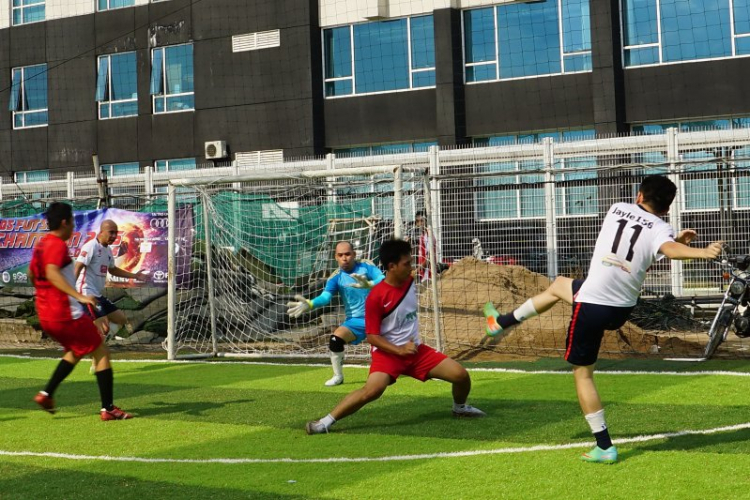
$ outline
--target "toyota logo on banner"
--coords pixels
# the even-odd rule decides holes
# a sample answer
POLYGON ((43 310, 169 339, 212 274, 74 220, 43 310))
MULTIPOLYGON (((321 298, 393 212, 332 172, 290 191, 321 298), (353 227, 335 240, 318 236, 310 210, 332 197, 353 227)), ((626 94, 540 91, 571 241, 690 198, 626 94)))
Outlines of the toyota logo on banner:
POLYGON ((150 227, 154 229, 161 229, 168 228, 168 219, 166 218, 152 218, 150 221, 150 227))

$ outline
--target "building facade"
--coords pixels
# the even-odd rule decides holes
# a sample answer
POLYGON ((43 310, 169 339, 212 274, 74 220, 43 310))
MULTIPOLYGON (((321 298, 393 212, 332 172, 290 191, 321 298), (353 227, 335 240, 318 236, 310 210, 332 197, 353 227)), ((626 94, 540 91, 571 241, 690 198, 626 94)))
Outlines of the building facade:
POLYGON ((93 152, 109 175, 133 173, 151 164, 157 169, 188 169, 206 161, 206 144, 213 141, 220 151, 208 155, 220 163, 263 157, 261 151, 287 159, 327 154, 370 154, 423 150, 434 144, 445 146, 533 141, 549 136, 561 139, 629 133, 660 133, 668 124, 686 129, 746 127, 750 121, 750 95, 743 84, 750 73, 750 5, 747 0, 549 0, 526 2, 471 0, 437 0, 417 2, 380 0, 4 0, 0 9, 0 73, 7 80, 0 88, 0 102, 8 103, 6 117, 0 120, 0 169, 18 182, 41 181, 58 172, 91 170, 93 152))

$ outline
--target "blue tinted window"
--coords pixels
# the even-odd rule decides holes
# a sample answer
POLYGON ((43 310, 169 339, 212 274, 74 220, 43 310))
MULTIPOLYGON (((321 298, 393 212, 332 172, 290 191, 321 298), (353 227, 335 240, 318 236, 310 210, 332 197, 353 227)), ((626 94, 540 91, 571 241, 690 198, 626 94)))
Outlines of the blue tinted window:
POLYGON ((737 34, 745 34, 750 33, 750 0, 733 0, 735 32, 737 34))
POLYGON ((472 66, 466 66, 466 82, 475 82, 493 80, 497 79, 496 65, 494 64, 488 64, 472 66))
POLYGON ((159 160, 155 162, 155 168, 157 172, 177 171, 194 170, 196 169, 196 162, 194 158, 189 158, 185 159, 159 160))
POLYGON ((465 54, 466 63, 470 63, 496 61, 495 13, 493 8, 472 10, 464 12, 465 54))
POLYGON ((564 73, 572 72, 591 71, 592 67, 591 54, 580 54, 582 55, 566 56, 564 58, 564 73))
POLYGON ((434 37, 433 16, 416 17, 411 19, 411 33, 412 69, 435 68, 434 37))
POLYGON ((351 31, 349 26, 324 30, 325 60, 325 78, 335 78, 348 77, 352 76, 351 37, 351 31))
POLYGON ((416 72, 412 73, 412 87, 415 88, 433 86, 435 85, 435 70, 424 71, 416 72))
POLYGON ((565 53, 572 52, 586 51, 591 49, 590 21, 589 6, 589 0, 562 0, 563 47, 565 53))
POLYGON ((99 118, 107 118, 133 116, 138 114, 137 97, 137 85, 136 56, 134 52, 100 56, 97 83, 96 99, 99 104, 99 118))
POLYGON ((195 109, 194 98, 194 79, 193 44, 185 44, 154 49, 152 67, 151 92, 154 96, 154 113, 191 110, 195 109))
POLYGON ((624 45, 629 46, 656 43, 658 42, 657 7, 657 0, 622 0, 623 32, 624 45))
POLYGON ((37 170, 33 171, 16 172, 15 177, 16 182, 21 183, 36 182, 40 182, 49 181, 50 177, 48 170, 37 170))
POLYGON ((632 49, 625 49, 625 66, 638 66, 642 65, 655 64, 659 63, 659 47, 644 47, 646 48, 632 49))
POLYGON ((735 38, 735 49, 737 55, 746 55, 750 54, 750 37, 744 37, 740 38, 735 38))
POLYGON ((731 55, 731 46, 729 16, 729 4, 727 0, 705 0, 700 2, 685 0, 660 0, 663 57, 663 61, 678 61, 727 56, 731 55))
POLYGON ((561 72, 560 49, 560 37, 556 1, 549 1, 534 3, 517 3, 497 7, 500 68, 500 78, 509 78, 557 73, 561 72))
POLYGON ((12 24, 15 25, 37 22, 45 20, 45 0, 13 0, 12 5, 12 24))
POLYGON ((354 25, 354 35, 355 92, 364 93, 394 90, 409 88, 409 76, 406 19, 396 20, 354 25))
POLYGON ((128 162, 130 163, 112 164, 101 165, 101 171, 108 176, 136 175, 140 173, 140 168, 138 162, 128 162))
POLYGON ((12 82, 9 108, 13 113, 13 128, 20 128, 45 125, 48 123, 47 98, 47 64, 12 69, 12 82))
POLYGON ((120 8, 132 6, 134 5, 134 0, 98 0, 98 10, 102 11, 107 10, 120 8))
POLYGON ((332 151, 339 157, 364 156, 390 154, 408 153, 415 152, 424 152, 428 151, 430 146, 437 145, 437 141, 422 141, 424 142, 383 144, 368 146, 364 146, 349 148, 340 148, 332 151))
POLYGON ((730 120, 707 120, 705 121, 684 122, 680 124, 680 130, 687 132, 691 131, 714 130, 724 130, 730 128, 730 120))

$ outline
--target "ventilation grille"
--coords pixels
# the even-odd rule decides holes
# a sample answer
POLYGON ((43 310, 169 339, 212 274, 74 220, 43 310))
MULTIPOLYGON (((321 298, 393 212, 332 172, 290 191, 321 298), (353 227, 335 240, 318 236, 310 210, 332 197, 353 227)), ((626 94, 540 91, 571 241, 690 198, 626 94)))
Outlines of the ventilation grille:
POLYGON ((262 150, 264 151, 241 152, 236 152, 235 159, 236 163, 239 167, 260 168, 266 165, 283 163, 283 150, 262 150))
POLYGON ((262 49, 276 47, 280 46, 280 30, 273 30, 271 31, 266 31, 240 35, 236 35, 232 37, 232 51, 235 53, 262 49))

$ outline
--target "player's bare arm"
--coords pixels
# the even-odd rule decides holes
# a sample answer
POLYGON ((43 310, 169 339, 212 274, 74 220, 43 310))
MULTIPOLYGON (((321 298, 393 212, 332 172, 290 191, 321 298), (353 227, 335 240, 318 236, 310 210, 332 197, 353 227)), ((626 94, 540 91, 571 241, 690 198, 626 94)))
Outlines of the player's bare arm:
POLYGON ((713 242, 704 248, 691 247, 675 241, 665 243, 660 247, 659 252, 671 259, 679 260, 690 259, 715 259, 721 254, 723 242, 719 241, 713 242))
POLYGON ((417 346, 411 341, 399 346, 396 346, 379 335, 367 334, 367 342, 382 351, 400 356, 408 356, 417 353, 417 346))
POLYGON ((95 306, 97 305, 97 301, 95 297, 83 295, 76 291, 66 280, 59 267, 53 264, 47 264, 45 267, 45 274, 48 281, 59 290, 72 297, 79 302, 95 306))
POLYGON ((132 279, 135 279, 139 281, 145 281, 148 279, 147 272, 143 270, 136 273, 132 273, 113 266, 113 267, 108 268, 109 273, 117 277, 132 279))
POLYGON ((74 265, 74 275, 76 281, 84 268, 85 264, 81 262, 76 261, 74 265))

